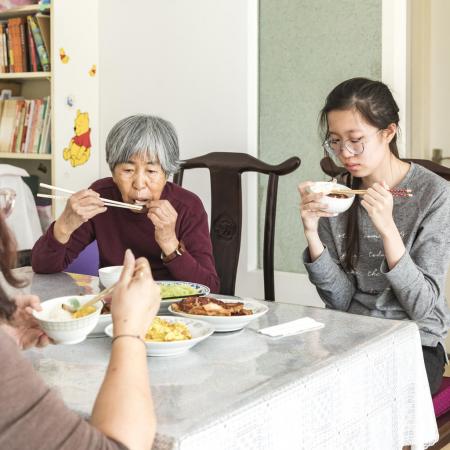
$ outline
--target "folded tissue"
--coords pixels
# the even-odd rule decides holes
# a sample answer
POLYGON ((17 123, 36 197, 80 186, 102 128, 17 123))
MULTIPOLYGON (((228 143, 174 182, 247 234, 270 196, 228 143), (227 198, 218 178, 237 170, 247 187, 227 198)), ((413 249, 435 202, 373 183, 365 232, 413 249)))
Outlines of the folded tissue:
POLYGON ((304 332, 316 330, 324 327, 324 324, 313 319, 308 317, 304 317, 299 319, 288 322, 281 324, 269 327, 258 330, 258 332, 272 337, 282 337, 299 334, 304 332))

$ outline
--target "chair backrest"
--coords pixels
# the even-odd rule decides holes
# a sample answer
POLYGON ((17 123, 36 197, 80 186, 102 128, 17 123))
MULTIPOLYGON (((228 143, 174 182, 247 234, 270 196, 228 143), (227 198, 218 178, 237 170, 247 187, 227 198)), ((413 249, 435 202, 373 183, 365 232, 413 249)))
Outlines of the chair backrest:
POLYGON ((99 251, 96 239, 83 249, 80 253, 75 260, 74 259, 64 271, 73 273, 89 275, 98 276, 99 260, 99 251))
MULTIPOLYGON (((450 168, 441 165, 429 160, 421 159, 407 159, 401 159, 407 162, 413 162, 424 167, 442 177, 448 181, 450 181, 450 168)), ((343 176, 347 173, 345 168, 337 166, 334 162, 330 157, 326 156, 320 161, 320 165, 323 172, 332 177, 338 177, 343 176)))
POLYGON ((242 203, 241 174, 245 172, 255 172, 269 175, 265 216, 263 256, 263 265, 265 300, 275 300, 274 283, 274 241, 277 195, 278 177, 292 172, 300 166, 301 160, 297 157, 292 157, 278 165, 272 165, 265 163, 254 157, 244 153, 220 152, 213 152, 202 156, 182 161, 180 170, 174 177, 174 182, 181 185, 184 171, 189 169, 200 168, 206 168, 210 170, 211 193, 211 228, 210 232, 216 267, 220 280, 220 290, 222 294, 234 295, 241 240, 242 214, 242 203))

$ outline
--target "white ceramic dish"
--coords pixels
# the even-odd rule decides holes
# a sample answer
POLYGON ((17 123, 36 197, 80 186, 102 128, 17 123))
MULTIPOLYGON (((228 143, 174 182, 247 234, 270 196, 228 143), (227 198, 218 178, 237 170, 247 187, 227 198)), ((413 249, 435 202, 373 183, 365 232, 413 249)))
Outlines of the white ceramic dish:
MULTIPOLYGON (((326 211, 332 213, 338 214, 343 212, 350 208, 353 202, 355 197, 354 195, 342 198, 332 197, 325 195, 321 198, 321 202, 327 206, 326 211)), ((345 190, 349 190, 350 188, 344 185, 336 183, 330 182, 316 182, 309 187, 310 192, 319 193, 321 192, 325 194, 329 193, 333 189, 345 190)))
POLYGON ((94 329, 90 332, 88 337, 100 337, 105 336, 105 329, 108 325, 112 323, 112 317, 110 313, 108 314, 100 314, 99 319, 94 329))
POLYGON ((173 311, 170 305, 169 310, 172 314, 183 317, 199 319, 213 326, 216 332, 226 332, 240 330, 249 324, 249 323, 265 314, 269 308, 260 301, 248 299, 239 300, 235 300, 217 297, 217 299, 221 300, 227 303, 231 303, 244 302, 244 309, 251 309, 254 314, 239 316, 216 316, 196 315, 180 312, 173 311))
MULTIPOLYGON (((201 320, 195 319, 190 319, 181 317, 165 316, 156 316, 169 322, 182 322, 189 328, 192 338, 188 340, 168 342, 162 342, 146 341, 147 355, 150 356, 158 356, 163 357, 180 355, 196 345, 208 337, 214 332, 214 328, 209 324, 201 320)), ((111 324, 106 327, 105 332, 108 336, 113 337, 113 325, 111 324)))
POLYGON ((121 266, 111 266, 100 268, 98 272, 99 274, 99 278, 101 283, 105 288, 109 288, 119 280, 123 268, 122 264, 121 266))
POLYGON ((45 301, 41 304, 43 311, 33 311, 33 315, 38 321, 41 327, 46 333, 51 338, 58 344, 75 344, 83 341, 90 332, 94 329, 98 322, 102 305, 102 301, 95 303, 96 311, 89 315, 78 319, 64 320, 55 320, 51 319, 50 314, 63 303, 67 303, 71 299, 76 298, 82 305, 94 297, 94 295, 73 296, 60 297, 45 301))
MULTIPOLYGON (((198 283, 183 281, 167 281, 157 281, 157 284, 161 286, 175 285, 180 286, 186 286, 191 287, 197 290, 197 294, 196 295, 200 296, 204 296, 210 293, 210 289, 206 286, 198 283)), ((164 314, 168 313, 168 309, 171 304, 182 300, 182 298, 166 300, 162 297, 159 312, 160 314, 164 314)))

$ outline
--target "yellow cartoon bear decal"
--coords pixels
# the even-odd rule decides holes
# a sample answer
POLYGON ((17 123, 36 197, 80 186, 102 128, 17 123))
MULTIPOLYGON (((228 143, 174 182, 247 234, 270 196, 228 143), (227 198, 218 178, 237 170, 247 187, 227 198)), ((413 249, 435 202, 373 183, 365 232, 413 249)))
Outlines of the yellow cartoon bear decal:
POLYGON ((82 113, 78 109, 75 120, 75 124, 74 128, 75 132, 75 136, 71 138, 68 148, 64 148, 63 154, 64 160, 70 160, 71 165, 74 167, 84 164, 89 160, 90 156, 91 143, 90 138, 89 117, 88 112, 82 113))

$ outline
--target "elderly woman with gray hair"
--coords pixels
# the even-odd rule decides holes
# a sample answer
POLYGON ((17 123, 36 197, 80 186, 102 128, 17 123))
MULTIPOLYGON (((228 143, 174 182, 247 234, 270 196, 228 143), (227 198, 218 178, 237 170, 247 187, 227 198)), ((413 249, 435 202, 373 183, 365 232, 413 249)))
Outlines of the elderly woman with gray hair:
POLYGON ((138 257, 145 257, 149 260, 155 280, 185 280, 205 284, 215 293, 219 288, 219 280, 215 269, 206 213, 200 199, 194 194, 168 181, 168 176, 178 171, 179 159, 178 139, 172 124, 158 117, 143 115, 134 115, 120 121, 111 129, 106 142, 106 157, 113 177, 103 178, 93 183, 89 189, 78 192, 70 197, 62 214, 50 227, 46 234, 37 241, 32 252, 32 267, 36 273, 52 273, 64 270, 90 242, 97 240, 100 256, 100 267, 121 265, 127 247, 138 257), (128 209, 106 207, 99 197, 149 207, 145 215, 128 209))

